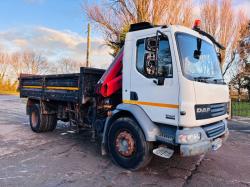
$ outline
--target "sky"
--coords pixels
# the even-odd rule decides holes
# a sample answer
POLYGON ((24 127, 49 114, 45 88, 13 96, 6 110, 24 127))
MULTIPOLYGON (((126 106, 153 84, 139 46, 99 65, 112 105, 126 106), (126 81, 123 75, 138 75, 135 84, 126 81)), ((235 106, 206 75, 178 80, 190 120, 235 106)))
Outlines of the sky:
MULTIPOLYGON (((84 14, 82 6, 85 1, 83 0, 0 0, 0 51, 13 52, 28 49, 40 52, 46 56, 52 63, 61 58, 70 58, 81 61, 85 61, 87 29, 88 20, 84 14)), ((104 41, 101 32, 95 32, 93 27, 91 34, 91 55, 90 59, 92 66, 96 67, 105 68, 113 60, 109 53, 111 52, 109 48, 104 45, 104 41)))
MULTIPOLYGON (((84 14, 82 6, 88 0, 0 0, 0 51, 14 52, 26 49, 30 49, 41 52, 48 57, 51 62, 55 61, 61 58, 67 58, 69 57, 76 60, 85 61, 87 26, 88 20, 84 14)), ((112 57, 108 54, 112 51, 104 44, 102 34, 93 28, 91 34, 91 56, 90 60, 93 67, 100 67, 105 68, 112 61, 112 57)), ((244 8, 248 14, 250 18, 250 0, 235 0, 234 5, 235 9, 244 8)), ((196 7, 195 11, 198 15, 199 10, 196 7)), ((101 0, 94 0, 95 2, 100 3, 101 0)), ((89 0, 92 4, 93 0, 89 0)))

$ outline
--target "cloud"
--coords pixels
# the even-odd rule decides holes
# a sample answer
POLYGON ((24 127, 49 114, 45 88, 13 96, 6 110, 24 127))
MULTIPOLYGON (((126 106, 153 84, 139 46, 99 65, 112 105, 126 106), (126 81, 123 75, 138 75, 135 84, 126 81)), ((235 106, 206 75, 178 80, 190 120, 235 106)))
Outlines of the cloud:
POLYGON ((21 47, 24 48, 28 45, 28 42, 26 40, 22 39, 15 39, 17 40, 13 40, 13 41, 16 45, 21 47))
MULTIPOLYGON (((33 50, 43 54, 53 63, 59 59, 65 57, 74 59, 79 61, 84 62, 86 58, 86 46, 87 40, 83 37, 77 33, 70 31, 61 31, 45 27, 35 26, 37 27, 30 27, 14 28, 4 31, 0 32, 0 42, 5 51, 11 52, 27 50, 33 50)), ((109 55, 110 49, 105 45, 103 40, 99 38, 92 38, 91 43, 91 62, 94 67, 106 67, 112 61, 112 57, 109 55)))
POLYGON ((84 40, 85 39, 80 36, 76 34, 71 32, 65 31, 64 32, 51 29, 43 27, 39 27, 35 29, 35 30, 38 36, 39 34, 39 39, 45 40, 47 42, 60 42, 58 43, 64 44, 69 47, 73 47, 77 45, 78 43, 85 42, 84 40))
POLYGON ((241 10, 243 10, 246 14, 249 19, 250 17, 250 10, 249 12, 250 8, 250 0, 240 0, 242 1, 238 1, 238 3, 236 3, 235 2, 234 7, 236 11, 241 10))

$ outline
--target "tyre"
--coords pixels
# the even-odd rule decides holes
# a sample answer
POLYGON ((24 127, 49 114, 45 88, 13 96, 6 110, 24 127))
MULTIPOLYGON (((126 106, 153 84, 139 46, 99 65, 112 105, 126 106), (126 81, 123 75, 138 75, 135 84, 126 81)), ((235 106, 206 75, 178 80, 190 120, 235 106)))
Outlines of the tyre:
POLYGON ((147 165, 151 161, 152 155, 152 143, 146 141, 145 137, 141 129, 135 120, 131 118, 125 117, 127 118, 120 118, 115 121, 111 125, 108 135, 107 140, 108 147, 109 153, 113 161, 120 166, 126 169, 135 170, 141 169, 147 165))
POLYGON ((30 111, 29 117, 30 121, 30 126, 32 130, 33 131, 37 133, 43 132, 47 132, 52 131, 56 128, 57 122, 57 118, 55 114, 41 114, 40 107, 40 105, 39 104, 35 104, 31 106, 30 111))

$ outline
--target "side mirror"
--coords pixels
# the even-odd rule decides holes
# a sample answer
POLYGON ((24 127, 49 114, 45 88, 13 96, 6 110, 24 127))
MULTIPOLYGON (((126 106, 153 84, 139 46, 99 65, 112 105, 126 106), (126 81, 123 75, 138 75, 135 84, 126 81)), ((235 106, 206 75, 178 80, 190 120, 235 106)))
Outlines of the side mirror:
POLYGON ((157 68, 156 57, 154 52, 147 52, 146 54, 145 52, 144 59, 144 71, 148 76, 152 77, 156 75, 157 68))
POLYGON ((157 79, 152 81, 157 85, 161 86, 164 85, 165 79, 166 78, 162 76, 158 76, 157 69, 157 65, 156 61, 155 54, 154 52, 147 52, 149 53, 145 53, 144 58, 144 72, 145 72, 147 76, 154 78, 154 77, 157 79))
POLYGON ((151 38, 146 38, 145 41, 145 50, 152 52, 156 52, 157 46, 157 38, 155 37, 149 37, 151 38))
POLYGON ((217 57, 220 63, 222 62, 222 60, 221 53, 219 52, 217 52, 217 57))

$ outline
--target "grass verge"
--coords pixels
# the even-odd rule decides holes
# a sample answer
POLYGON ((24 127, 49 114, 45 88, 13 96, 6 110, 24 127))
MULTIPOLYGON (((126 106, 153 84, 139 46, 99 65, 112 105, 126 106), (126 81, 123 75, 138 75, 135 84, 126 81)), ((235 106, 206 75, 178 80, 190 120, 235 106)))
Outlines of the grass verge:
POLYGON ((232 102, 232 108, 233 116, 249 117, 250 117, 250 102, 232 102))
POLYGON ((0 95, 19 95, 19 92, 13 91, 6 91, 0 90, 0 95))

